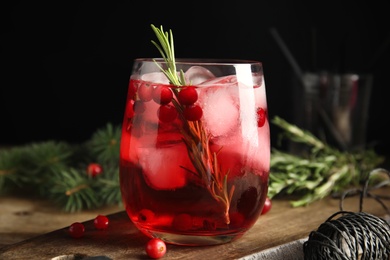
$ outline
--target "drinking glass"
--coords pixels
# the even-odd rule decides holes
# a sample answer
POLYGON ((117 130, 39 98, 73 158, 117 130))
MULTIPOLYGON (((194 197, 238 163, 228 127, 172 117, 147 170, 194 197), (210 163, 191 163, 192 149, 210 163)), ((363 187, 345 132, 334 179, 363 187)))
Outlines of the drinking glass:
POLYGON ((122 129, 120 151, 120 187, 125 208, 130 219, 140 231, 150 237, 157 237, 171 244, 196 246, 226 243, 239 238, 255 224, 261 213, 267 195, 270 163, 270 133, 266 95, 262 63, 256 61, 236 60, 212 60, 176 59, 176 71, 189 84, 184 86, 172 85, 162 71, 169 66, 163 59, 144 58, 135 60, 130 78, 122 129))
MULTIPOLYGON (((373 80, 373 74, 339 73, 334 73, 327 71, 321 71, 319 72, 304 72, 301 78, 294 77, 293 86, 294 92, 293 103, 293 119, 295 124, 301 128, 309 131, 326 143, 343 151, 357 151, 367 149, 366 140, 367 126, 373 80)), ((307 147, 301 144, 296 143, 292 143, 290 148, 293 153, 307 152, 307 147)))

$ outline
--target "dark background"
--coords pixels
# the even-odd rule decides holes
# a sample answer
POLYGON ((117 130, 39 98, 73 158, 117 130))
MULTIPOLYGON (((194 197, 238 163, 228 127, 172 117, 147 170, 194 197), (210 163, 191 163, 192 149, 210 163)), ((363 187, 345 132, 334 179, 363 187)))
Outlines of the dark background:
MULTIPOLYGON (((174 30, 176 57, 187 58, 234 58, 259 60, 263 62, 269 107, 269 118, 277 115, 289 121, 292 116, 292 68, 270 32, 270 28, 276 28, 303 70, 325 69, 335 71, 368 72, 374 74, 374 81, 367 134, 368 142, 376 144, 377 151, 388 153, 390 140, 387 128, 389 121, 388 91, 389 85, 389 17, 386 2, 370 1, 256 1, 205 1, 146 1, 76 1, 72 4, 68 1, 14 1, 10 4, 1 4, 0 61, 1 65, 0 100, 0 145, 14 145, 55 139, 77 143, 88 139, 94 131, 108 123, 121 124, 129 76, 134 58, 161 56, 150 42, 155 39, 150 24, 174 30)), ((274 143, 277 130, 271 124, 272 138, 274 143)))

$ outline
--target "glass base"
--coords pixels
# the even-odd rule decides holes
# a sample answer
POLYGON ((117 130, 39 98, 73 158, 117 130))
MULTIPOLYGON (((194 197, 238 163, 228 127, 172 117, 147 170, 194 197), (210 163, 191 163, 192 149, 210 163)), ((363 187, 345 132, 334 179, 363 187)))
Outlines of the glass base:
POLYGON ((227 243, 235 240, 241 237, 244 233, 240 233, 217 235, 198 235, 176 234, 169 233, 154 231, 142 231, 147 235, 153 237, 157 237, 170 244, 189 246, 202 246, 215 245, 227 243))

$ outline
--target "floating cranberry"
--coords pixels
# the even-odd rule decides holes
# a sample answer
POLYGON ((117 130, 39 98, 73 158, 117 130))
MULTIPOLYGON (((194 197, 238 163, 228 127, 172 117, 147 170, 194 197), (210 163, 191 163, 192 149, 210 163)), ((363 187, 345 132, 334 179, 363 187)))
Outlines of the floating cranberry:
POLYGON ((167 104, 168 105, 163 105, 158 109, 157 114, 160 121, 167 123, 174 121, 177 117, 178 113, 176 109, 173 105, 167 104))
POLYGON ((128 95, 130 99, 134 98, 135 95, 138 89, 139 81, 137 80, 130 80, 129 82, 128 91, 128 95))
POLYGON ((152 95, 153 99, 156 103, 164 105, 164 104, 168 104, 172 100, 173 96, 173 92, 172 92, 171 88, 165 85, 159 85, 154 88, 152 95))
POLYGON ((153 220, 155 216, 154 212, 148 209, 142 209, 138 214, 138 222, 143 222, 141 223, 149 222, 153 221, 153 220))
POLYGON ((190 121, 195 121, 200 120, 203 114, 203 112, 202 108, 198 105, 189 105, 191 106, 186 106, 184 110, 183 109, 183 114, 186 119, 190 121))
POLYGON ((71 237, 75 238, 79 238, 83 236, 84 236, 85 230, 84 224, 77 222, 70 224, 69 230, 68 230, 71 237))
POLYGON ((193 86, 189 86, 182 88, 178 94, 178 98, 179 102, 183 105, 191 105, 195 103, 198 99, 198 94, 195 87, 193 86))
POLYGON ((152 97, 153 89, 152 85, 145 83, 140 86, 138 90, 138 95, 139 99, 145 102, 152 100, 152 97))
POLYGON ((258 108, 257 111, 257 119, 258 127, 262 127, 265 123, 266 119, 266 111, 262 108, 258 108))
POLYGON ((102 215, 98 215, 94 220, 94 224, 95 228, 100 230, 107 229, 109 224, 109 220, 106 216, 102 215))
POLYGON ((95 177, 103 172, 103 169, 101 165, 97 163, 90 163, 87 167, 87 174, 93 177, 95 177))

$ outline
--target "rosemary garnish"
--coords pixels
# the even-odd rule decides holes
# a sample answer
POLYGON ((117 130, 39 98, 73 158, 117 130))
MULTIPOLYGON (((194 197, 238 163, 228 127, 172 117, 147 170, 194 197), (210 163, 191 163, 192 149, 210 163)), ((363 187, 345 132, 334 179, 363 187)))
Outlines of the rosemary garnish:
POLYGON ((180 77, 178 77, 176 67, 175 54, 174 49, 173 34, 171 30, 169 32, 164 32, 163 27, 158 28, 153 25, 151 26, 157 37, 160 43, 160 45, 154 41, 151 41, 156 47, 158 49, 164 60, 167 63, 168 67, 166 70, 164 69, 155 61, 157 65, 160 69, 166 76, 173 85, 178 86, 182 86, 186 85, 184 73, 181 69, 180 73, 180 77))
MULTIPOLYGON (((188 171, 199 177, 215 200, 221 203, 224 208, 224 217, 226 225, 230 223, 229 212, 231 200, 235 189, 234 184, 228 191, 228 186, 227 179, 229 171, 223 174, 217 159, 218 152, 211 152, 209 145, 209 137, 203 126, 201 121, 189 121, 184 118, 182 113, 183 109, 182 105, 174 99, 172 101, 180 115, 184 125, 182 130, 183 140, 187 148, 188 154, 191 161, 197 172, 186 169, 188 171)), ((163 27, 157 28, 153 25, 151 26, 161 44, 159 45, 153 41, 152 42, 158 49, 167 65, 167 69, 162 68, 155 60, 156 64, 167 77, 171 84, 179 87, 187 85, 184 75, 184 71, 180 70, 179 77, 176 67, 176 63, 174 53, 174 44, 172 31, 164 32, 163 27)), ((172 88, 173 93, 177 96, 179 88, 172 88)))

